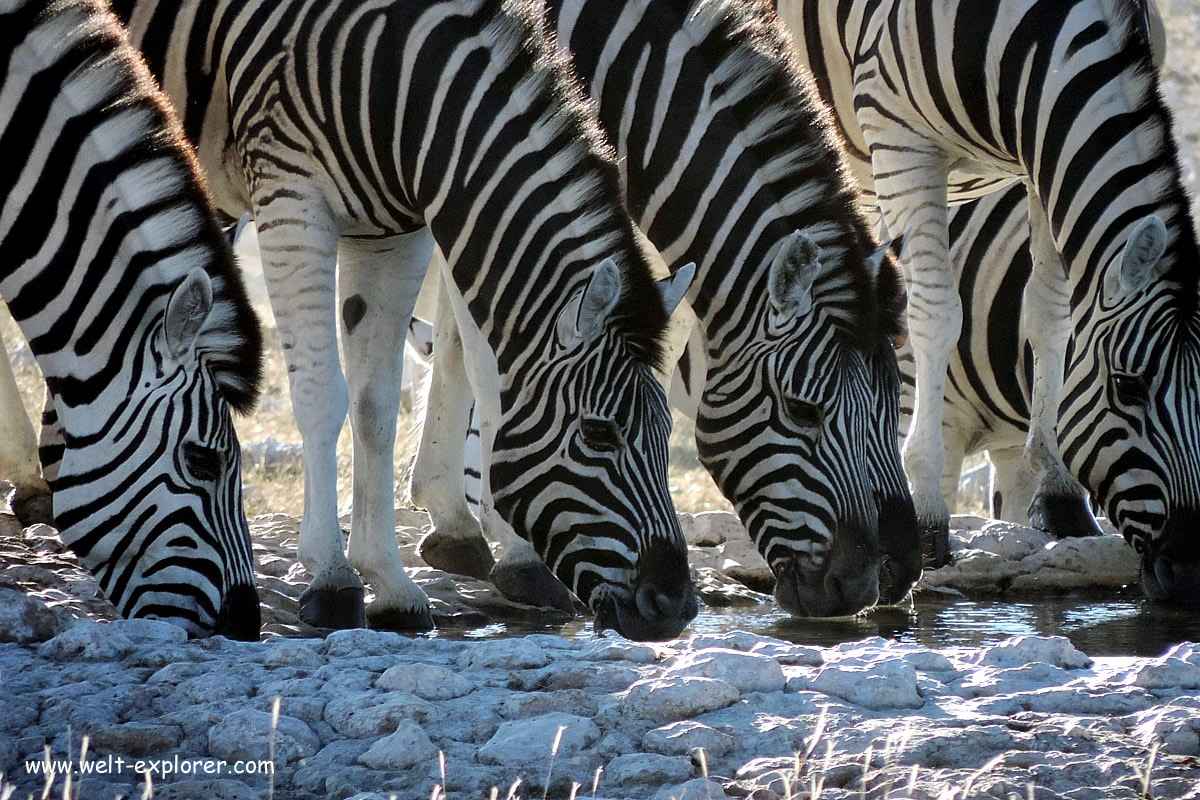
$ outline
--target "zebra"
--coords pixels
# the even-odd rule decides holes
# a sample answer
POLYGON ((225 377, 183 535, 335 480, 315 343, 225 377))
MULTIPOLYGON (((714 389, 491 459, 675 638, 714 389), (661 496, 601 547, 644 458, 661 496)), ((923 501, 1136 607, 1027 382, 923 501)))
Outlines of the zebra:
MULTIPOLYGON (((674 637, 697 613, 683 538, 665 482, 669 409, 651 370, 661 358, 661 330, 687 284, 687 271, 655 286, 621 201, 615 163, 562 63, 537 31, 531 2, 487 0, 338 0, 317 4, 293 0, 238 0, 217 5, 121 0, 113 5, 178 108, 210 177, 218 203, 229 214, 252 209, 288 371, 294 413, 304 441, 305 505, 298 557, 315 577, 301 599, 302 618, 319 626, 431 627, 428 599, 405 573, 394 535, 392 457, 401 381, 403 336, 435 241, 446 255, 450 302, 472 356, 471 383, 482 404, 482 448, 491 455, 484 523, 494 535, 541 560, 596 614, 596 623, 635 638, 674 637), (347 559, 337 518, 334 446, 348 409, 354 435, 354 499, 347 559), (364 614, 363 583, 356 571, 374 588, 375 600, 364 614), (347 375, 340 368, 336 333, 340 325, 347 375)), ((507 564, 517 579, 532 573, 527 561, 507 564)))
POLYGON ((1169 113, 1160 96, 1141 5, 1127 0, 988 0, 981 2, 893 0, 826 3, 786 0, 778 4, 838 121, 856 175, 875 193, 889 231, 908 235, 909 329, 917 366, 916 409, 904 456, 922 526, 933 535, 937 562, 948 560, 948 509, 938 487, 945 456, 941 437, 944 384, 948 359, 961 330, 962 309, 950 266, 946 202, 962 202, 1020 180, 1028 189, 1032 271, 1022 299, 1026 331, 1035 356, 1030 435, 1024 452, 1038 480, 1031 511, 1033 522, 1058 534, 1093 530, 1079 478, 1097 470, 1087 456, 1104 449, 1129 456, 1105 472, 1107 512, 1142 556, 1156 595, 1181 596, 1197 584, 1190 543, 1200 504, 1195 457, 1180 449, 1194 438, 1197 261, 1196 229, 1182 188, 1169 113), (1096 423, 1068 452, 1061 451, 1055 424, 1071 427, 1086 416, 1096 423), (1151 368, 1151 347, 1173 355, 1162 368, 1151 368))
POLYGON ((112 14, 97 0, 0 0, 0 134, 5 154, 0 181, 0 291, 47 380, 45 422, 59 437, 45 443, 54 517, 62 538, 123 617, 165 619, 200 637, 214 633, 257 641, 260 622, 249 530, 242 509, 239 451, 230 411, 248 412, 257 400, 262 345, 257 322, 191 152, 169 107, 112 14))
MULTIPOLYGON (((993 515, 1028 525, 1025 513, 1036 486, 1036 477, 1030 473, 1021 452, 1029 426, 1029 402, 1032 380, 1032 351, 1020 323, 1020 288, 1032 272, 1025 188, 1019 185, 956 208, 950 213, 951 249, 965 311, 963 332, 949 365, 944 432, 947 444, 947 462, 941 489, 951 498, 963 456, 986 449, 994 468, 993 515)), ((1134 396, 1130 387, 1091 372, 1095 357, 1077 351, 1069 354, 1065 382, 1090 398, 1060 420, 1059 438, 1068 462, 1100 508, 1116 521, 1129 500, 1121 495, 1142 488, 1122 482, 1120 472, 1132 463, 1153 477, 1147 483, 1167 487, 1169 498, 1186 485, 1188 462, 1173 462, 1173 449, 1197 440, 1187 424, 1200 413, 1194 388, 1177 396, 1134 396), (1172 429, 1154 419, 1173 413, 1186 422, 1173 428, 1183 441, 1167 448, 1161 435, 1129 435, 1117 414, 1128 414, 1127 407, 1144 408, 1144 431, 1172 429)), ((1162 546, 1168 560, 1143 556, 1143 586, 1150 599, 1195 603, 1197 555, 1194 531, 1189 541, 1186 529, 1173 528, 1162 546)), ((906 391, 912 382, 911 359, 900 353, 906 391)), ((1153 339, 1145 345, 1147 364, 1156 361, 1153 339)), ((911 392, 907 390, 901 407, 911 409, 911 392)))
MULTIPOLYGON (((785 610, 803 616, 849 615, 906 596, 921 572, 920 547, 915 515, 896 447, 899 381, 893 342, 902 331, 903 292, 898 271, 872 237, 827 118, 791 57, 785 32, 750 0, 628 0, 563 0, 548 3, 547 25, 576 68, 617 151, 623 186, 635 221, 671 268, 694 262, 698 268, 689 297, 704 344, 706 370, 696 375, 704 393, 694 412, 699 457, 734 506, 777 578, 776 597, 785 610)), ((437 529, 421 544, 424 559, 438 564, 446 540, 458 540, 452 555, 466 554, 466 535, 477 537, 463 493, 461 436, 470 405, 458 364, 446 369, 453 334, 435 338, 430 408, 412 478, 413 501, 429 509, 437 529)), ((446 559, 448 569, 486 571, 490 555, 480 542, 481 565, 446 559)), ((439 307, 437 324, 449 316, 439 307)))

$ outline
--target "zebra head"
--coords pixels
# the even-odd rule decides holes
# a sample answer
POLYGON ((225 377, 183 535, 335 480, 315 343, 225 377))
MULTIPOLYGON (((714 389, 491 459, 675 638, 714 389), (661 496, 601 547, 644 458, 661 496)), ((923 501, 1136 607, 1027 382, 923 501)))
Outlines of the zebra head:
POLYGON ((1193 604, 1200 602, 1200 311, 1197 307, 1196 251, 1185 257, 1185 242, 1170 242, 1166 227, 1158 217, 1149 217, 1136 225, 1121 254, 1107 267, 1092 321, 1068 362, 1060 419, 1064 461, 1095 496, 1111 520, 1141 556, 1143 588, 1150 599, 1193 604), (1167 264, 1190 261, 1177 279, 1167 264))
POLYGON ((884 268, 885 250, 858 254, 866 272, 841 267, 843 245, 825 249, 799 230, 781 241, 769 269, 765 297, 735 345, 710 342, 709 368, 696 426, 699 457, 731 502, 777 578, 776 597, 784 609, 801 617, 854 615, 883 599, 890 603, 905 596, 920 574, 920 549, 915 515, 897 451, 899 381, 896 357, 887 339, 898 334, 903 295, 897 270, 884 268))
POLYGON ((156 618, 179 624, 193 636, 221 635, 257 641, 260 619, 249 532, 242 508, 240 452, 230 407, 248 410, 257 394, 258 326, 230 330, 249 307, 239 308, 240 282, 231 293, 228 276, 210 276, 201 268, 192 268, 173 289, 156 321, 132 336, 143 339, 132 373, 113 382, 113 396, 98 399, 114 408, 104 424, 80 424, 79 413, 95 415, 97 409, 74 405, 88 382, 59 377, 47 379, 62 426, 63 449, 52 484, 55 518, 63 539, 93 575, 110 601, 126 618, 156 618))
POLYGON ((623 288, 622 274, 613 259, 605 259, 557 311, 555 324, 540 333, 531 367, 519 385, 501 387, 501 422, 494 441, 491 474, 495 509, 531 542, 548 567, 595 613, 597 630, 612 628, 632 639, 674 638, 698 612, 689 572, 686 547, 667 487, 668 442, 671 420, 665 394, 652 371, 660 354, 658 339, 667 316, 684 294, 694 269, 685 268, 663 283, 648 305, 630 285, 623 288))

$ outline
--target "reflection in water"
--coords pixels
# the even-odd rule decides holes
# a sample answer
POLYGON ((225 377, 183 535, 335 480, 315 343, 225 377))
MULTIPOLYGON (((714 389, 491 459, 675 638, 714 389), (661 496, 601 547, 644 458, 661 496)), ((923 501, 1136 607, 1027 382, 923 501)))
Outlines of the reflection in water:
MULTIPOLYGON (((859 617, 827 620, 792 618, 772 604, 745 609, 704 609, 688 631, 691 635, 743 630, 793 642, 826 647, 874 636, 939 648, 990 645, 1016 635, 1066 635, 1076 647, 1091 656, 1156 656, 1180 641, 1200 641, 1200 616, 1194 611, 1165 607, 1138 599, 1091 598, 1078 596, 1040 598, 1032 601, 956 600, 922 595, 911 608, 885 607, 859 617)), ((591 637, 591 622, 579 618, 566 624, 495 623, 471 629, 441 629, 431 635, 453 638, 487 638, 549 632, 571 638, 591 637)))

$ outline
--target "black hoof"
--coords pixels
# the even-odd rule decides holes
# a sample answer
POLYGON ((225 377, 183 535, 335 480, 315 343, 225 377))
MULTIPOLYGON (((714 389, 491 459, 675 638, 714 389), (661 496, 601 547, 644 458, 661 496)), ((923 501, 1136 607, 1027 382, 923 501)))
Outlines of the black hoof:
POLYGON ((1092 514, 1085 499, 1077 495, 1048 495, 1039 499, 1035 497, 1030 510, 1031 527, 1046 531, 1058 539, 1074 537, 1102 536, 1102 531, 1092 514))
POLYGON ((299 597, 301 621, 318 628, 342 629, 366 627, 366 617, 364 599, 364 589, 360 587, 348 587, 340 589, 314 589, 310 587, 299 597))
POLYGON ((380 630, 415 631, 424 631, 431 630, 435 627, 428 605, 415 609, 386 608, 380 609, 372 607, 367 610, 367 618, 370 628, 380 630))
POLYGON ((922 545, 922 551, 925 555, 925 567, 935 569, 951 564, 948 523, 940 525, 921 526, 920 530, 922 545))
POLYGON ((24 489, 18 487, 13 490, 9 497, 9 503, 13 513, 24 528, 36 524, 54 525, 52 509, 52 496, 49 492, 24 489))
POLYGON ((565 612, 574 613, 575 609, 573 598, 570 592, 549 570, 542 562, 514 566, 498 565, 491 571, 490 580, 504 597, 512 601, 534 606, 551 607, 565 612))
POLYGON ((418 551, 421 558, 431 567, 450 573, 467 576, 487 581, 496 562, 483 536, 474 536, 468 539, 446 536, 434 529, 422 539, 418 551))

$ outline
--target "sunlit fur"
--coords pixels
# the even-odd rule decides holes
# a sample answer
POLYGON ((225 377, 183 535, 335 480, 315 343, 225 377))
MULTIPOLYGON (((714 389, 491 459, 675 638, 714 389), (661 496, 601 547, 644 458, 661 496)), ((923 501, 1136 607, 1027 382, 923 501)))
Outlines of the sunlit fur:
POLYGON ((95 0, 67 0, 52 3, 0 1, 0 137, 5 155, 0 174, 0 291, 29 342, 52 394, 46 420, 61 428, 63 445, 45 454, 58 468, 51 481, 56 521, 63 537, 123 616, 164 618, 202 636, 218 630, 245 638, 257 638, 259 618, 248 530, 242 510, 238 443, 231 422, 231 408, 248 412, 257 398, 261 347, 257 324, 191 154, 165 102, 114 18, 95 0), (173 291, 195 267, 207 272, 213 295, 213 309, 186 351, 172 356, 164 329, 165 310, 173 291), (194 475, 185 461, 185 444, 210 448, 218 468, 215 478, 194 475))

